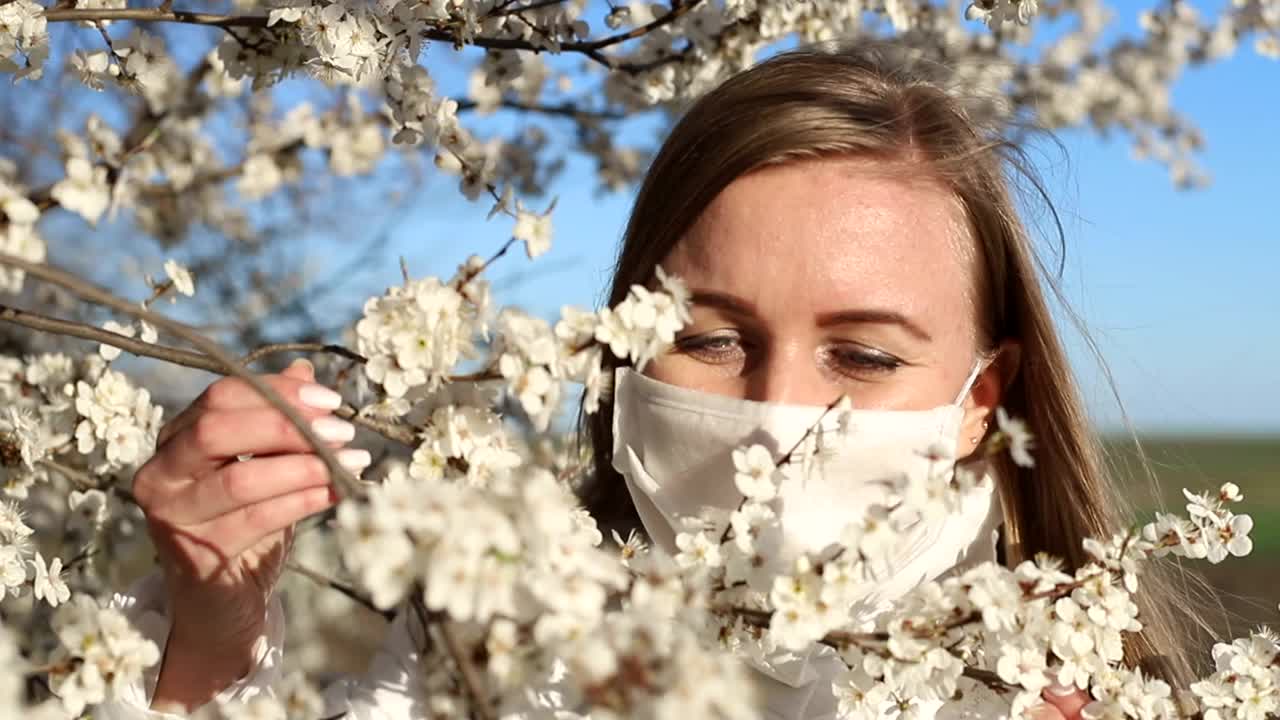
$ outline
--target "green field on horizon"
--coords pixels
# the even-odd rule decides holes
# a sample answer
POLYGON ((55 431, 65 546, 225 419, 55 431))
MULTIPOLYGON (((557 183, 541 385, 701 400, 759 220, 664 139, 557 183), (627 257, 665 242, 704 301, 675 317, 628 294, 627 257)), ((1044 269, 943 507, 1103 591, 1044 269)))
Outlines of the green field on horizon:
POLYGON ((1112 436, 1106 437, 1105 444, 1131 502, 1138 508, 1158 508, 1162 502, 1171 509, 1179 510, 1186 504, 1181 491, 1184 487, 1194 492, 1211 491, 1228 481, 1239 485, 1244 495, 1241 511, 1253 514, 1252 510, 1280 509, 1280 436, 1178 435, 1151 435, 1138 438, 1148 466, 1158 485, 1158 500, 1148 473, 1142 467, 1137 446, 1131 439, 1112 436))
POLYGON ((1188 565, 1199 572, 1216 588, 1233 617, 1230 630, 1235 636, 1260 623, 1280 628, 1280 494, 1280 436, 1213 435, 1147 435, 1139 440, 1157 484, 1143 470, 1134 441, 1113 436, 1106 438, 1107 449, 1129 501, 1144 521, 1160 509, 1185 515, 1184 487, 1194 492, 1215 491, 1223 482, 1235 482, 1245 497, 1233 510, 1253 517, 1253 552, 1245 558, 1229 558, 1217 566, 1195 560, 1188 565))

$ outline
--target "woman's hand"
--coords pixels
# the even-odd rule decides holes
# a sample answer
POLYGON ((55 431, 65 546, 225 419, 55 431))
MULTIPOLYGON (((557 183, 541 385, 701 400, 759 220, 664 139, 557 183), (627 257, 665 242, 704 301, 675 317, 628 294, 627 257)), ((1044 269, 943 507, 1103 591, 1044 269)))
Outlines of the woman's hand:
POLYGON ((1033 713, 1037 720, 1079 720, 1081 716, 1081 710, 1093 700, 1087 692, 1073 687, 1064 689, 1065 693, 1052 686, 1041 693, 1044 702, 1034 708, 1033 713))
MULTIPOLYGON (((164 571, 171 628, 153 706, 175 705, 193 709, 250 670, 254 643, 262 633, 267 604, 284 565, 295 522, 329 507, 336 500, 326 466, 288 419, 241 379, 225 378, 210 385, 199 398, 160 430, 156 454, 135 474, 134 494, 143 510, 164 571)), ((297 361, 282 373, 262 378, 309 420, 317 434, 336 447, 353 439, 355 426, 330 414, 342 403, 338 393, 314 383, 314 371, 307 361, 297 361)), ((354 471, 370 463, 367 450, 342 450, 337 458, 354 471)))

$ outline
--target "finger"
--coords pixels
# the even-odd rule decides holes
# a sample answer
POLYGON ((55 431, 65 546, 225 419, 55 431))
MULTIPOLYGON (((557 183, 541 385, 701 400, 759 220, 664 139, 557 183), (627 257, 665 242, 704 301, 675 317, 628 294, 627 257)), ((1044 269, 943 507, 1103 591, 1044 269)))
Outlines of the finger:
POLYGON ((1079 716, 1081 710, 1093 700, 1088 693, 1073 686, 1060 686, 1052 685, 1043 691, 1042 696, 1046 702, 1057 710, 1066 720, 1076 720, 1079 716))
MULTIPOLYGON (((313 381, 310 371, 303 366, 293 365, 285 373, 259 376, 261 380, 287 400, 295 405, 330 411, 340 406, 342 399, 338 393, 313 381)), ((270 402, 246 380, 236 377, 227 377, 214 382, 200 395, 195 404, 210 410, 246 409, 270 406, 270 402)))
POLYGON ((207 543, 218 548, 225 557, 235 557, 272 534, 289 528, 299 521, 313 514, 326 510, 337 502, 338 496, 330 485, 305 489, 242 507, 190 528, 189 533, 204 538, 207 543))
MULTIPOLYGON (((311 488, 327 486, 330 482, 330 474, 324 461, 313 453, 296 453, 255 458, 244 462, 231 461, 187 486, 184 491, 171 497, 163 506, 155 509, 153 514, 175 525, 198 524, 243 507, 311 488)), ((339 461, 352 472, 357 472, 371 462, 370 452, 362 449, 345 449, 336 454, 339 461)))
POLYGON ((280 374, 306 382, 314 382, 315 378, 314 367, 310 361, 305 358, 297 358, 284 370, 280 374))
MULTIPOLYGON (((210 410, 228 410, 270 407, 271 403, 246 381, 240 378, 228 377, 214 382, 194 401, 162 428, 157 439, 157 447, 161 447, 175 435, 183 430, 203 412, 210 410)), ((260 378, 288 402, 301 410, 330 412, 342 404, 342 397, 333 390, 313 382, 314 375, 309 362, 304 360, 296 362, 279 375, 264 375, 260 378)))
POLYGON ((1046 702, 1042 702, 1036 704, 1027 711, 1027 715, 1033 720, 1067 720, 1063 714, 1053 705, 1046 702))
MULTIPOLYGON (((306 452, 314 449, 303 435, 283 413, 270 407, 244 410, 204 412, 171 440, 160 461, 167 477, 176 478, 196 477, 210 472, 229 459, 248 454, 269 455, 306 452)), ((355 429, 352 424, 329 415, 308 418, 311 430, 332 448, 353 440, 355 429)))

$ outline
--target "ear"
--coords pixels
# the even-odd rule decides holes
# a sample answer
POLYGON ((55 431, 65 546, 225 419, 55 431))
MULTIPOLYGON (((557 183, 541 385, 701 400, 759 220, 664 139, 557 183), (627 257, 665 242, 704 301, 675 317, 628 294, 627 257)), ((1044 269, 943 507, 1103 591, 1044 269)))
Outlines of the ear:
POLYGON ((966 457, 979 445, 989 430, 997 408, 1001 403, 1006 391, 1011 385, 1019 370, 1021 358, 1021 344, 1015 340, 1006 340, 1001 342, 989 364, 979 374, 970 392, 962 403, 965 413, 960 432, 958 451, 959 457, 966 457))

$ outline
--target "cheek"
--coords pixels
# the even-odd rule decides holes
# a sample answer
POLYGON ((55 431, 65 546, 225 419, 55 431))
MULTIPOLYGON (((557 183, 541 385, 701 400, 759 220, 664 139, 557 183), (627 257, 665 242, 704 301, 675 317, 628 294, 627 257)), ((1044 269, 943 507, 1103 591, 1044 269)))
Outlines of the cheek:
POLYGON ((745 392, 745 382, 739 368, 722 365, 709 365, 684 355, 670 354, 657 357, 648 363, 643 371, 644 375, 669 384, 703 392, 736 397, 743 397, 745 392))
POLYGON ((861 383, 850 391, 855 407, 883 410, 926 410, 951 403, 959 386, 950 390, 944 374, 937 366, 902 367, 892 377, 873 383, 861 383))

